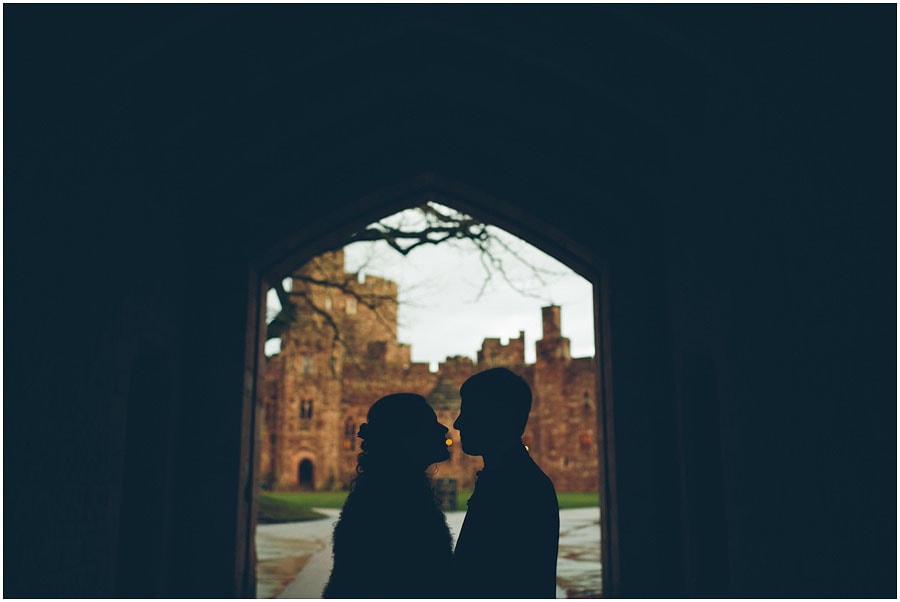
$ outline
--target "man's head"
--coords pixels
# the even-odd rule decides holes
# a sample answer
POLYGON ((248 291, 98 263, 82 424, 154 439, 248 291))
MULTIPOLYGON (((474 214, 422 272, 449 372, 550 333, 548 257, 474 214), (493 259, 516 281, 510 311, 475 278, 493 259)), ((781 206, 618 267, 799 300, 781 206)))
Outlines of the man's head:
POLYGON ((453 426, 460 431, 460 437, 463 450, 467 455, 482 455, 502 450, 519 441, 526 425, 531 406, 532 396, 531 389, 522 378, 506 368, 493 368, 476 374, 465 381, 460 390, 461 402, 460 413, 453 426))

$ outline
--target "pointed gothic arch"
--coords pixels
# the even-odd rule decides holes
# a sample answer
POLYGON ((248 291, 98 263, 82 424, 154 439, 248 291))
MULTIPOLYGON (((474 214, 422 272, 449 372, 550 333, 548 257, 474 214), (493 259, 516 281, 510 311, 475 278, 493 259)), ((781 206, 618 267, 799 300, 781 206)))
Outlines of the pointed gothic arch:
MULTIPOLYGON (((592 284, 594 292, 594 316, 597 417, 596 432, 598 437, 601 550, 604 591, 613 591, 618 568, 616 549, 615 467, 613 449, 613 434, 609 428, 612 409, 611 368, 608 334, 606 267, 604 260, 514 205, 459 182, 429 172, 347 204, 316 223, 304 224, 290 235, 272 245, 258 260, 252 270, 258 296, 255 307, 260 307, 270 284, 311 258, 339 244, 353 232, 381 218, 428 201, 434 201, 469 214, 511 233, 565 264, 592 284)), ((261 366, 266 327, 264 311, 257 311, 251 322, 249 339, 257 342, 252 365, 261 366)), ((255 504, 251 504, 246 523, 248 543, 255 531, 255 504)), ((253 432, 254 414, 250 412, 244 426, 245 432, 253 432)), ((250 449, 250 470, 256 470, 256 450, 250 449)), ((254 387, 260 382, 254 369, 254 387)))

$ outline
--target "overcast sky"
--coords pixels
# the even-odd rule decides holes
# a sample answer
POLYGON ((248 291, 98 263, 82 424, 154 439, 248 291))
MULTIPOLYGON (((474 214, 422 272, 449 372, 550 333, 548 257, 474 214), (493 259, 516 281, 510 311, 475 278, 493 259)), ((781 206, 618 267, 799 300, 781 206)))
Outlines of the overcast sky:
POLYGON ((592 285, 565 266, 527 243, 495 227, 493 233, 529 263, 525 264, 499 246, 495 255, 502 258, 505 270, 517 291, 495 270, 485 286, 486 273, 478 253, 470 243, 460 241, 419 247, 405 257, 387 247, 386 243, 356 243, 345 248, 345 271, 380 276, 396 281, 399 289, 398 341, 411 344, 412 361, 430 363, 433 369, 449 355, 469 356, 474 360, 484 338, 499 338, 504 342, 517 337, 520 330, 525 331, 526 362, 534 363, 536 341, 542 337, 541 308, 551 304, 560 305, 562 334, 571 340, 572 357, 594 356, 592 285), (537 266, 541 271, 538 278, 529 266, 537 266))

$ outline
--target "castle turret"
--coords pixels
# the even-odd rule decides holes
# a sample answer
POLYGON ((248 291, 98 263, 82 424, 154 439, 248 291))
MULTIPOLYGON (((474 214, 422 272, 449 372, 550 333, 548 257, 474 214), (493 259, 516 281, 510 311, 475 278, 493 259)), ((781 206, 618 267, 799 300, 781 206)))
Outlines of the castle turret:
MULTIPOLYGON (((589 491, 597 489, 598 467, 593 363, 587 358, 572 360, 569 340, 561 335, 560 306, 542 307, 543 338, 536 343, 537 356, 535 364, 525 363, 525 331, 505 342, 499 338, 485 338, 475 360, 467 356, 451 356, 439 364, 437 372, 431 372, 429 363, 411 362, 411 347, 397 340, 397 283, 368 273, 363 280, 344 271, 342 250, 324 253, 293 273, 292 291, 297 317, 281 335, 281 353, 267 361, 266 386, 260 392, 260 470, 268 486, 276 490, 348 488, 356 472, 359 440, 356 435, 372 402, 387 393, 403 390, 425 396, 442 424, 451 425, 459 413, 459 388, 474 372, 497 366, 508 367, 527 381, 532 390, 532 409, 523 439, 558 490, 589 491), (345 288, 318 284, 319 279, 345 283, 345 288), (329 322, 339 325, 340 339, 334 338, 329 322)), ((460 452, 458 435, 447 432, 453 446, 450 460, 441 465, 442 478, 455 479, 460 489, 471 489, 480 461, 460 452)))
POLYGON ((338 250, 328 251, 314 258, 299 268, 297 272, 300 274, 323 280, 333 279, 341 277, 344 273, 344 253, 343 249, 336 249, 338 250))
POLYGON ((552 305, 547 307, 542 308, 542 324, 543 338, 536 343, 537 356, 543 360, 550 361, 562 359, 567 360, 571 359, 570 352, 570 343, 569 339, 561 336, 561 330, 560 307, 556 305, 552 305))
POLYGON ((542 336, 545 340, 561 338, 561 327, 560 306, 554 305, 542 308, 542 336))

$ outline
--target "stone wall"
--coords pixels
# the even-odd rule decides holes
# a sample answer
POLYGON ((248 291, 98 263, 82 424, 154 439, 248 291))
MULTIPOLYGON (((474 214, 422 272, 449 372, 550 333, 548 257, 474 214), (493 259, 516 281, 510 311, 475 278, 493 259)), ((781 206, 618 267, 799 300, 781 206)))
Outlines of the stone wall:
POLYGON ((568 339, 561 336, 559 306, 542 308, 543 338, 537 342, 537 362, 526 366, 524 331, 504 345, 499 338, 485 338, 475 361, 465 356, 450 356, 432 373, 427 363, 411 363, 411 346, 397 342, 397 284, 372 275, 359 282, 357 275, 343 272, 343 251, 334 251, 315 258, 297 271, 291 284, 297 319, 281 336, 281 353, 268 358, 260 400, 260 482, 273 489, 347 489, 355 473, 359 442, 356 434, 372 402, 387 394, 402 391, 420 394, 429 401, 452 441, 450 460, 433 467, 434 477, 456 479, 458 489, 471 490, 477 471, 483 466, 480 458, 462 454, 458 432, 451 427, 459 412, 459 388, 474 373, 495 366, 508 367, 528 381, 533 393, 533 407, 523 438, 536 461, 552 479, 558 491, 596 491, 598 486, 598 459, 594 364, 591 358, 571 359, 568 339), (314 281, 329 281, 340 286, 325 286, 314 281))

